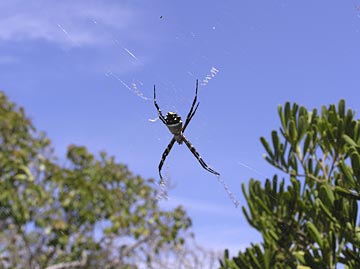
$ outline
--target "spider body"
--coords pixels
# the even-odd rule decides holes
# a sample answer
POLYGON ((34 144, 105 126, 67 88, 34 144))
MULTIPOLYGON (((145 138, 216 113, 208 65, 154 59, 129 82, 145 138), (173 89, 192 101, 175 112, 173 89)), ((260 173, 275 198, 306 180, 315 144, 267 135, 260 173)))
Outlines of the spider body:
POLYGON ((182 144, 183 140, 182 138, 183 136, 182 131, 183 127, 183 123, 181 117, 176 113, 172 112, 168 112, 165 119, 166 123, 166 125, 170 131, 174 136, 175 139, 178 144, 182 144))
POLYGON ((192 104, 191 108, 188 114, 184 124, 183 123, 181 117, 177 113, 173 112, 168 112, 165 118, 163 115, 156 101, 156 95, 155 84, 154 87, 154 104, 158 112, 159 117, 161 121, 165 124, 173 135, 172 139, 163 153, 162 158, 159 164, 159 175, 162 183, 164 181, 161 174, 161 170, 164 162, 167 156, 171 150, 176 140, 177 144, 181 144, 184 142, 191 152, 197 159, 204 169, 218 176, 221 175, 220 174, 208 166, 204 161, 193 145, 186 138, 183 133, 197 110, 199 103, 196 104, 197 99, 198 85, 198 79, 196 85, 195 97, 192 104))

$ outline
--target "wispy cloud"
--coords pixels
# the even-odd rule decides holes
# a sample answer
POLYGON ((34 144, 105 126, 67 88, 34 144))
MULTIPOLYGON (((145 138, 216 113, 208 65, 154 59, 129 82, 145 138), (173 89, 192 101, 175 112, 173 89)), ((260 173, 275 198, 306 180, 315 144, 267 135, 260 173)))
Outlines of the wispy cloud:
POLYGON ((2 0, 0 3, 0 40, 7 41, 43 40, 50 42, 57 43, 64 46, 88 46, 104 44, 108 43, 112 38, 109 34, 109 29, 120 32, 129 27, 136 21, 135 10, 117 3, 104 5, 100 0, 83 0, 74 2, 69 0, 57 1, 51 1, 39 0, 35 1, 13 0, 2 0))

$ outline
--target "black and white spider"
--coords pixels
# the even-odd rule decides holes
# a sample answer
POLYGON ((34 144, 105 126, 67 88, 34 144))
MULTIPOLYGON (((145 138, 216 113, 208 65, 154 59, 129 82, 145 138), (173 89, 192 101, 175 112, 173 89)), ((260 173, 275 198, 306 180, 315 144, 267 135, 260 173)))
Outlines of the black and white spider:
POLYGON ((200 155, 194 147, 187 139, 183 134, 185 130, 195 113, 199 105, 199 103, 196 104, 197 99, 198 85, 198 79, 196 82, 196 88, 195 97, 192 104, 191 108, 188 114, 184 126, 181 117, 177 113, 171 112, 167 113, 166 117, 164 117, 156 101, 156 95, 155 84, 154 87, 154 104, 158 112, 159 117, 162 122, 167 126, 170 131, 174 136, 163 153, 162 158, 158 166, 161 182, 164 182, 161 174, 161 170, 164 162, 167 156, 174 145, 175 141, 179 144, 185 143, 189 149, 197 159, 204 169, 218 176, 221 175, 220 174, 208 166, 201 157, 200 155))

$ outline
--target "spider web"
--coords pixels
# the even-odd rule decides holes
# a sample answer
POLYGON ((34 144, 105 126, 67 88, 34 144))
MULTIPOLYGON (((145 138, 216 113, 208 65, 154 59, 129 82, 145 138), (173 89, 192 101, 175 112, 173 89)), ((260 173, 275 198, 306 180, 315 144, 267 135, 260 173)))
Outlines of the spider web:
MULTIPOLYGON (((238 207, 240 203, 238 199, 235 196, 235 195, 230 189, 223 178, 219 175, 214 175, 216 176, 218 181, 223 187, 228 196, 236 208, 238 207)), ((160 179, 159 188, 159 194, 158 199, 168 199, 168 193, 167 176, 165 175, 161 181, 160 179)), ((200 86, 204 87, 209 83, 211 79, 215 78, 219 71, 217 68, 211 66, 210 73, 206 75, 204 79, 201 80, 200 85, 200 86)), ((154 123, 158 121, 159 117, 154 117, 156 118, 149 118, 148 121, 154 123)), ((161 106, 160 109, 162 110, 161 106)))
MULTIPOLYGON (((117 117, 119 125, 128 125, 127 131, 132 132, 134 137, 127 140, 126 145, 129 149, 122 156, 130 155, 134 152, 151 151, 151 154, 147 154, 147 163, 151 163, 151 167, 147 166, 143 170, 137 158, 124 160, 131 167, 145 177, 153 177, 158 183, 158 163, 161 158, 161 153, 166 146, 169 136, 169 132, 159 119, 153 103, 153 84, 159 85, 159 91, 161 98, 160 107, 164 114, 168 111, 177 111, 181 115, 185 116, 192 100, 194 80, 199 79, 199 92, 202 105, 200 117, 195 116, 197 123, 192 125, 191 129, 212 138, 210 127, 218 124, 211 118, 218 113, 210 111, 217 109, 214 104, 210 105, 211 98, 220 98, 222 91, 216 85, 223 80, 222 76, 226 74, 219 60, 212 56, 218 53, 207 40, 202 40, 203 33, 198 30, 186 28, 180 23, 175 24, 171 17, 164 15, 156 26, 166 35, 159 45, 158 55, 151 55, 152 59, 148 55, 153 47, 149 46, 148 52, 145 45, 143 48, 121 36, 122 29, 117 29, 114 34, 109 34, 110 30, 106 21, 96 18, 90 19, 88 27, 90 31, 94 30, 100 39, 106 39, 104 50, 105 55, 113 55, 117 62, 110 58, 106 58, 100 69, 100 73, 105 77, 106 90, 117 93, 129 103, 129 114, 136 114, 136 121, 142 122, 135 132, 131 130, 130 117, 122 114, 117 117), (193 49, 195 43, 203 43, 201 50, 193 49), (144 142, 135 139, 138 132, 142 134, 144 142), (174 47, 171 52, 166 54, 166 49, 174 47), (166 27, 177 30, 167 32, 166 27)), ((216 197, 210 197, 209 201, 224 201, 227 206, 238 208, 240 202, 238 198, 239 188, 234 186, 235 179, 229 174, 227 167, 219 170, 221 176, 216 176, 217 181, 214 185, 205 187, 197 182, 191 182, 190 176, 185 179, 182 191, 185 197, 187 189, 197 189, 201 197, 206 195, 206 188, 220 189, 220 193, 225 191, 225 199, 220 196, 216 197)), ((158 190, 157 199, 167 203, 170 197, 175 195, 170 185, 170 171, 175 182, 181 181, 181 173, 172 173, 181 165, 181 162, 171 162, 164 172, 164 181, 157 186, 158 190)), ((75 47, 81 50, 83 46, 74 33, 74 25, 58 22, 57 27, 59 32, 75 47)), ((222 147, 218 139, 201 141, 206 147, 217 150, 222 147)), ((213 33, 218 32, 221 27, 215 24, 206 26, 213 33)), ((257 170, 242 162, 237 164, 250 171, 256 173, 257 170)), ((206 160, 213 159, 208 154, 213 152, 209 150, 206 154, 202 152, 206 160)), ((221 162, 213 161, 214 167, 221 167, 221 162)), ((189 156, 192 162, 198 161, 189 156)), ((114 132, 120 131, 114 127, 114 132)), ((121 147, 115 147, 117 151, 121 147)), ((179 155, 173 158, 178 159, 179 155)))
POLYGON ((225 181, 221 176, 221 175, 217 176, 216 176, 219 183, 221 184, 228 195, 230 199, 233 203, 236 208, 240 205, 240 201, 236 198, 234 194, 229 188, 225 181))
MULTIPOLYGON (((260 5, 242 1, 222 2, 175 2, 161 1, 161 5, 155 5, 149 1, 118 1, 80 0, 73 3, 68 0, 48 4, 46 0, 34 1, 22 1, 22 5, 17 5, 17 1, 3 0, 0 5, 0 38, 3 54, 0 54, 0 67, 9 72, 3 72, 2 84, 4 88, 12 88, 10 93, 25 100, 27 96, 34 96, 44 103, 40 105, 32 99, 33 107, 42 108, 58 98, 65 104, 77 103, 57 115, 77 128, 61 128, 61 133, 47 122, 61 122, 52 119, 44 108, 40 113, 45 131, 59 136, 54 139, 54 145, 65 151, 66 146, 74 141, 87 146, 94 153, 103 149, 127 165, 136 174, 159 181, 158 166, 163 151, 171 137, 169 131, 158 118, 153 102, 153 84, 159 87, 160 106, 163 112, 174 111, 185 117, 193 96, 195 79, 199 79, 199 97, 201 106, 186 134, 199 150, 204 158, 218 169, 221 175, 215 180, 199 166, 193 169, 185 166, 181 154, 170 154, 175 161, 165 163, 164 180, 158 186, 158 200, 163 200, 161 205, 170 203, 168 198, 194 195, 202 211, 190 213, 209 226, 214 225, 206 234, 205 239, 224 224, 212 216, 227 210, 213 211, 214 204, 221 204, 230 211, 228 218, 240 215, 239 205, 244 204, 240 185, 250 178, 264 180, 267 174, 273 174, 263 162, 257 137, 267 134, 279 121, 266 115, 284 98, 292 97, 287 90, 278 91, 293 86, 292 94, 298 94, 305 85, 292 82, 299 76, 297 70, 285 68, 290 60, 299 62, 298 68, 311 78, 315 71, 305 67, 302 55, 310 54, 323 45, 319 38, 313 48, 306 45, 301 47, 302 53, 293 54, 288 42, 295 46, 308 39, 303 33, 335 37, 339 34, 336 27, 315 27, 313 32, 292 30, 303 28, 292 14, 303 10, 289 1, 270 1, 260 5), (204 172, 199 180, 193 180, 193 175, 199 171, 204 172), (34 87, 32 94, 24 90, 24 85, 34 87), (181 184, 172 190, 170 179, 181 184), (13 82, 3 82, 14 73, 13 82), (22 73, 17 74, 16 65, 21 66, 22 73), (47 80, 48 86, 35 84, 47 80), (281 25, 278 32, 279 20, 289 22, 281 25), (54 87, 54 91, 48 91, 49 87, 54 87), (269 32, 273 38, 269 41, 269 32)), ((353 30, 343 32, 349 37, 359 34, 359 6, 352 6, 354 20, 345 21, 343 26, 353 30)), ((317 59, 328 59, 325 53, 343 51, 350 55, 357 50, 350 45, 342 51, 332 46, 317 59)), ((310 12, 323 12, 324 6, 315 6, 310 12)), ((319 95, 305 102, 315 102, 317 97, 327 95, 319 90, 319 95)), ((356 62, 351 62, 354 57, 347 57, 349 67, 356 66, 356 62)), ((321 21, 331 26, 332 20, 326 16, 321 21)), ((191 164, 198 161, 191 156, 184 155, 191 164)), ((222 235, 234 238, 245 232, 222 235)), ((236 247, 244 243, 244 238, 237 238, 236 247)), ((330 9, 326 14, 342 14, 330 9)), ((328 67, 327 72, 342 73, 328 67)), ((234 224, 226 231, 240 228, 234 224)), ((315 16, 308 16, 313 26, 315 16)), ((321 72, 320 77, 333 77, 321 72)), ((356 73, 346 72, 350 78, 356 73)), ((343 81, 353 82, 345 77, 343 81)))

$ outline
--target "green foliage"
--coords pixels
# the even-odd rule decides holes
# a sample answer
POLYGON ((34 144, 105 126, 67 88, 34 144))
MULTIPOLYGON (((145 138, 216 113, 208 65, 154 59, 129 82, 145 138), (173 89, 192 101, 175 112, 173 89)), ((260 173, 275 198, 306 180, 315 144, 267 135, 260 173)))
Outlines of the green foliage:
POLYGON ((153 260, 160 255, 160 251, 166 246, 170 249, 180 248, 184 241, 185 231, 192 225, 183 208, 178 207, 170 211, 160 210, 157 201, 157 192, 151 187, 152 181, 133 175, 125 165, 117 163, 114 158, 103 152, 97 157, 87 151, 85 147, 72 145, 68 147, 66 166, 60 166, 53 155, 49 139, 42 133, 37 133, 30 120, 26 117, 23 109, 15 106, 0 91, 0 268, 45 268, 49 265, 77 261, 85 252, 87 256, 87 268, 135 268, 141 263, 151 265, 153 260))
POLYGON ((287 175, 288 179, 279 179, 279 175, 274 175, 272 180, 267 179, 263 185, 260 181, 251 179, 247 188, 243 185, 243 192, 247 201, 248 207, 242 207, 248 223, 262 234, 263 243, 252 245, 235 257, 229 258, 227 250, 223 259, 220 263, 222 268, 234 269, 287 268, 309 269, 336 268, 341 264, 349 269, 360 268, 360 230, 358 216, 358 202, 360 198, 360 121, 354 119, 354 112, 345 108, 345 103, 342 99, 337 106, 331 105, 327 108, 323 106, 320 115, 316 109, 310 111, 295 104, 286 103, 284 107, 279 106, 278 110, 281 126, 280 131, 272 131, 270 142, 262 136, 261 141, 266 151, 264 158, 272 165, 287 175))

